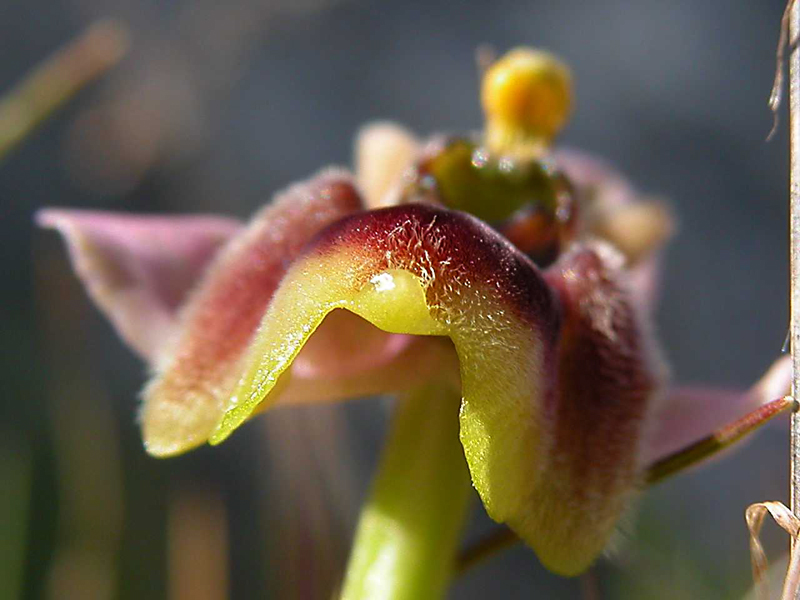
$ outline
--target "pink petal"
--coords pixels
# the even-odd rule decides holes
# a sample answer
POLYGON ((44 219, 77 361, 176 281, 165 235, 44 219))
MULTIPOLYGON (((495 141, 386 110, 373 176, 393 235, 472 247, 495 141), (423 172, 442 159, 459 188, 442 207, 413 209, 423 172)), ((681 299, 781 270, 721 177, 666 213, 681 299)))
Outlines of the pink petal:
POLYGON ((153 360, 164 341, 174 330, 177 310, 222 244, 235 234, 241 225, 234 220, 211 216, 178 216, 172 217, 132 215, 78 210, 44 209, 35 216, 39 226, 58 230, 65 238, 73 266, 92 298, 111 321, 125 342, 147 360, 153 360))
POLYGON ((785 356, 777 360, 757 384, 747 391, 739 391, 698 387, 679 387, 669 392, 655 415, 652 431, 643 450, 644 464, 651 464, 674 453, 711 434, 716 430, 756 409, 766 403, 789 394, 791 382, 791 357, 785 356))
POLYGON ((308 182, 293 186, 255 216, 248 226, 218 256, 182 314, 181 330, 174 346, 158 365, 156 375, 145 390, 142 420, 145 445, 151 454, 166 455, 181 452, 206 441, 222 415, 224 402, 228 400, 241 372, 240 361, 283 275, 308 241, 324 227, 361 207, 361 200, 348 175, 338 171, 326 171, 308 182))

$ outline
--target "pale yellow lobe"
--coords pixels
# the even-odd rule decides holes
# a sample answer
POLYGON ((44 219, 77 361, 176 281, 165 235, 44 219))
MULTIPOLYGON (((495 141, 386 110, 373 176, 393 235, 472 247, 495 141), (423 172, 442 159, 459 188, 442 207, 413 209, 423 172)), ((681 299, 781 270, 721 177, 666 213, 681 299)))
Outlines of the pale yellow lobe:
POLYGON ((489 515, 498 522, 509 522, 528 512, 534 494, 540 484, 550 444, 549 437, 542 435, 544 410, 543 404, 545 379, 542 366, 543 346, 530 327, 520 322, 495 298, 483 297, 480 312, 451 328, 450 332, 460 360, 463 399, 460 414, 460 437, 470 469, 473 483, 489 515))
POLYGON ((293 269, 265 315, 256 338, 245 361, 248 367, 239 384, 222 422, 210 438, 212 445, 221 442, 252 413, 274 388, 280 376, 289 366, 307 340, 322 322, 326 315, 335 309, 346 309, 362 317, 382 330, 392 333, 407 333, 421 335, 445 335, 445 328, 430 316, 426 303, 424 290, 419 280, 409 272, 395 269, 383 271, 371 277, 363 284, 354 288, 352 260, 343 253, 328 260, 307 260, 293 269))

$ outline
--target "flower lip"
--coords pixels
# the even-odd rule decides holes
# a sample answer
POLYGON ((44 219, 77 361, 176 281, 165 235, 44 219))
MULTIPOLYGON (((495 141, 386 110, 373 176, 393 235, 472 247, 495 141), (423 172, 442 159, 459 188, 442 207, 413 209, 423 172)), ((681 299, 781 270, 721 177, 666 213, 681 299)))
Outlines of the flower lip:
POLYGON ((460 414, 460 436, 473 481, 491 517, 509 524, 553 571, 571 575, 584 569, 602 550, 641 475, 638 457, 659 378, 658 363, 625 284, 621 257, 606 245, 577 246, 544 272, 493 229, 473 216, 433 206, 417 204, 349 214, 318 234, 287 273, 263 319, 243 365, 243 374, 222 422, 209 441, 219 444, 253 413, 277 401, 272 392, 302 348, 331 310, 347 309, 388 332, 450 337, 459 357, 463 399, 460 414), (581 498, 579 505, 565 502, 565 498, 581 498))

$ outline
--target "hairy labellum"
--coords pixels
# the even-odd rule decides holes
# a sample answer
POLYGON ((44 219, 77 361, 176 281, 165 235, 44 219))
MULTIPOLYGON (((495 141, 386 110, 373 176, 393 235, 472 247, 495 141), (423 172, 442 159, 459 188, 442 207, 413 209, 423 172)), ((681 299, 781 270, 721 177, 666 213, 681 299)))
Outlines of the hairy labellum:
POLYGON ((637 458, 649 402, 659 379, 634 311, 618 274, 619 259, 613 251, 601 246, 574 250, 544 273, 487 225, 468 215, 424 205, 406 205, 346 217, 324 231, 288 272, 266 313, 244 365, 245 372, 211 443, 222 441, 277 389, 294 358, 331 311, 345 308, 387 332, 451 338, 459 361, 463 400, 460 413, 461 439, 474 483, 491 517, 508 524, 538 552, 545 565, 568 575, 584 569, 602 548, 637 481, 637 458))

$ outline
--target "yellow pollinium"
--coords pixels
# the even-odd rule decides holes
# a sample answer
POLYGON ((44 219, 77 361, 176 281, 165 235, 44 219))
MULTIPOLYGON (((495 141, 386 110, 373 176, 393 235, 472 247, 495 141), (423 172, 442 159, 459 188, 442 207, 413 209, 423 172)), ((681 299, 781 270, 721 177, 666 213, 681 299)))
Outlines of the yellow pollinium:
POLYGON ((509 52, 490 67, 483 76, 481 98, 486 120, 485 143, 493 153, 506 154, 523 158, 534 158, 544 152, 551 141, 564 125, 571 110, 572 100, 572 79, 568 67, 554 56, 546 52, 525 48, 518 48, 509 52))

